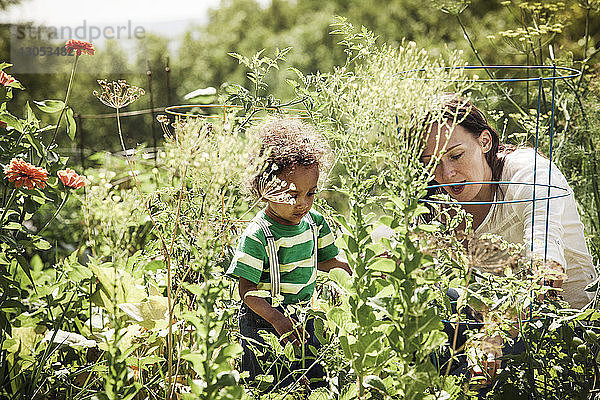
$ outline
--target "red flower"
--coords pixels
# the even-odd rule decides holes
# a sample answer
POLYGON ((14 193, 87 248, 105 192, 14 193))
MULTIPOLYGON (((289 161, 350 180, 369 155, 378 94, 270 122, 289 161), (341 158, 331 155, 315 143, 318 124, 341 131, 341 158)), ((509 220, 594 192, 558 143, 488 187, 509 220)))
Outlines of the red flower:
POLYGON ((19 159, 13 158, 4 170, 5 175, 9 182, 15 182, 15 187, 20 188, 24 186, 29 189, 33 189, 35 187, 44 188, 46 185, 48 174, 44 168, 38 167, 19 159))
POLYGON ((93 44, 84 41, 80 41, 71 39, 65 43, 65 45, 68 53, 70 54, 73 50, 76 50, 76 55, 79 56, 82 54, 94 55, 95 51, 93 44))
POLYGON ((68 169, 58 171, 57 174, 64 186, 75 189, 79 189, 85 185, 85 177, 77 174, 73 169, 67 168, 68 169))
POLYGON ((5 128, 7 127, 7 123, 4 121, 0 120, 0 128, 5 128))
POLYGON ((14 82, 15 82, 15 78, 10 75, 5 73, 4 71, 0 70, 0 84, 3 86, 7 86, 14 82))

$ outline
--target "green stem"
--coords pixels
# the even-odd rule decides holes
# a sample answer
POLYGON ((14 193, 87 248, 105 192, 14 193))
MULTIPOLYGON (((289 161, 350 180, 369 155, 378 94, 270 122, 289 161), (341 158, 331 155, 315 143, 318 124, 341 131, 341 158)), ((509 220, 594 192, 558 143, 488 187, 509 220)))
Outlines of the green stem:
POLYGON ((90 335, 93 335, 93 320, 92 322, 93 313, 92 304, 93 286, 94 277, 93 276, 90 278, 89 287, 89 300, 88 298, 89 304, 89 319, 90 331, 90 335))
POLYGON ((3 225, 4 219, 5 218, 9 208, 14 200, 18 191, 18 190, 16 187, 12 192, 7 203, 6 204, 4 209, 0 218, 0 229, 3 225))
POLYGON ((48 146, 49 150, 56 138, 60 125, 63 116, 67 107, 67 104, 70 96, 72 85, 73 80, 79 57, 79 55, 76 55, 72 69, 68 85, 64 103, 56 125, 52 140, 48 146))
POLYGON ((585 30, 584 36, 585 42, 583 52, 583 56, 580 70, 581 74, 577 83, 575 91, 578 92, 580 88, 583 81, 584 73, 587 57, 587 53, 589 45, 589 28, 590 10, 589 6, 586 11, 586 15, 585 30))
MULTIPOLYGON (((124 153, 127 160, 129 161, 129 157, 127 153, 127 150, 125 146, 122 134, 119 112, 119 107, 115 108, 116 112, 116 116, 118 127, 118 134, 121 144, 124 153)), ((132 168, 133 179, 134 178, 135 180, 135 175, 132 168)))
POLYGON ((173 349, 173 334, 172 329, 174 308, 177 298, 173 299, 172 292, 172 282, 171 261, 171 257, 178 228, 184 189, 185 189, 186 176, 188 168, 188 165, 186 165, 181 178, 181 186, 179 195, 175 220, 175 225, 173 230, 172 239, 167 255, 166 263, 167 265, 167 288, 168 308, 169 312, 168 315, 169 319, 168 326, 167 349, 167 360, 169 377, 168 384, 169 382, 168 392, 169 394, 167 399, 171 399, 175 390, 172 373, 173 365, 172 355, 173 349))
POLYGON ((77 61, 79 61, 79 56, 76 55, 73 64, 73 68, 71 68, 71 75, 69 78, 69 84, 67 87, 67 93, 65 97, 65 102, 63 106, 62 110, 60 110, 60 114, 56 123, 56 128, 54 128, 54 134, 48 146, 49 149, 56 139, 56 135, 58 134, 58 128, 60 128, 60 123, 67 107, 67 103, 69 102, 69 98, 71 95, 71 89, 73 86, 73 78, 75 75, 75 71, 77 68, 77 61))
POLYGON ((513 100, 507 92, 507 91, 502 88, 496 80, 495 76, 490 72, 470 38, 466 30, 466 28, 462 22, 459 15, 455 15, 463 32, 465 38, 468 42, 477 59, 483 68, 490 78, 490 79, 494 80, 495 84, 506 97, 517 109, 522 115, 526 115, 525 111, 513 100))
POLYGON ((41 235, 48 227, 54 220, 58 215, 66 203, 69 197, 71 191, 67 191, 66 194, 61 203, 54 214, 50 219, 38 233, 37 231, 37 235, 41 235))

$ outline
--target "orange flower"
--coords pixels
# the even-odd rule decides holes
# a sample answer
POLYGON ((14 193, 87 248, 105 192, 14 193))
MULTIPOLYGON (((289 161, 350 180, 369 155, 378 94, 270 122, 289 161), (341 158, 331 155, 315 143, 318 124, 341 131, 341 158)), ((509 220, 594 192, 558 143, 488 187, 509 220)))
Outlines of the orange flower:
POLYGON ((11 84, 11 83, 15 82, 15 78, 1 70, 0 71, 0 83, 2 86, 6 86, 11 84))
POLYGON ((58 171, 57 174, 64 186, 75 189, 79 189, 85 185, 85 177, 77 174, 73 169, 67 168, 68 169, 58 171))
POLYGON ((68 53, 70 53, 74 50, 76 50, 76 55, 79 56, 85 54, 94 55, 95 51, 94 45, 88 42, 71 39, 65 43, 66 48, 68 53))
POLYGON ((15 182, 15 187, 20 188, 24 186, 28 189, 32 189, 36 187, 43 188, 46 186, 48 175, 47 171, 43 168, 35 166, 20 159, 13 158, 4 170, 5 175, 9 182, 15 182))

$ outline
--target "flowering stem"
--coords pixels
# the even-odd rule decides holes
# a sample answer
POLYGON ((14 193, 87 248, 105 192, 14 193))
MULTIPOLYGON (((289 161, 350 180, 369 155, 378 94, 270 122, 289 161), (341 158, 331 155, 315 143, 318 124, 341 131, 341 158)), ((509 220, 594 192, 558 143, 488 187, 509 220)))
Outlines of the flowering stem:
MULTIPOLYGON (((492 80, 495 80, 495 77, 486 66, 485 62, 484 62, 475 46, 467 32, 465 26, 457 13, 456 17, 459 24, 463 32, 465 38, 468 42, 473 52, 485 71, 492 80)), ((500 86, 498 82, 494 81, 495 84, 499 89, 506 97, 509 102, 515 106, 522 115, 525 115, 526 113, 512 98, 506 90, 500 86)))
MULTIPOLYGON (((169 256, 167 259, 167 291, 169 315, 168 335, 167 339, 168 367, 169 380, 168 399, 172 398, 175 388, 172 379, 172 350, 173 346, 172 329, 174 307, 172 293, 172 279, 170 257, 172 253, 177 232, 181 209, 181 207, 185 185, 188 166, 186 164, 181 180, 181 186, 179 195, 176 215, 175 220, 175 226, 173 231, 171 243, 168 252, 169 256)), ((175 293, 177 295, 179 291, 179 287, 175 293)))
POLYGON ((55 141, 59 129, 62 118, 65 112, 70 95, 74 76, 78 61, 80 55, 76 55, 72 69, 68 85, 64 103, 56 125, 53 137, 48 147, 49 149, 55 141))
POLYGON ((18 189, 15 188, 12 192, 7 203, 6 204, 4 209, 0 218, 0 229, 3 225, 4 219, 10 207, 16 196, 18 189))
POLYGON ((67 191, 66 194, 61 203, 57 209, 54 214, 50 219, 38 233, 37 231, 37 235, 41 235, 48 227, 58 215, 66 203, 69 197, 71 191, 67 191))
MULTIPOLYGON (((170 253, 167 247, 165 240, 151 211, 142 192, 140 183, 138 182, 136 173, 133 166, 133 162, 130 158, 124 143, 120 122, 119 107, 114 107, 116 111, 116 116, 118 128, 118 134, 125 157, 131 173, 133 181, 142 201, 146 211, 152 223, 158 237, 161 243, 161 248, 169 276, 170 274, 170 253)), ((168 368, 167 387, 165 393, 166 397, 170 394, 172 382, 172 362, 170 348, 172 345, 172 338, 171 334, 172 324, 171 318, 169 321, 169 333, 167 342, 168 362, 168 368)), ((168 284, 167 292, 170 293, 170 280, 168 284)), ((169 303, 169 311, 171 311, 171 307, 169 303)))
MULTIPOLYGON (((127 150, 125 146, 122 134, 119 112, 119 107, 115 108, 116 112, 116 116, 118 127, 118 134, 122 148, 126 157, 129 163, 129 158, 127 152, 127 150)), ((135 180, 135 175, 134 178, 135 180)))
MULTIPOLYGON (((450 351, 451 351, 451 356, 447 365, 444 376, 448 376, 450 372, 452 364, 455 354, 460 350, 456 348, 457 343, 459 327, 460 327, 460 316, 464 307, 458 308, 458 302, 457 307, 456 313, 457 317, 456 322, 454 329, 453 339, 452 344, 450 351)), ((467 288, 468 288, 471 277, 472 269, 473 265, 470 261, 469 266, 467 273, 465 284, 465 293, 468 294, 467 288)))

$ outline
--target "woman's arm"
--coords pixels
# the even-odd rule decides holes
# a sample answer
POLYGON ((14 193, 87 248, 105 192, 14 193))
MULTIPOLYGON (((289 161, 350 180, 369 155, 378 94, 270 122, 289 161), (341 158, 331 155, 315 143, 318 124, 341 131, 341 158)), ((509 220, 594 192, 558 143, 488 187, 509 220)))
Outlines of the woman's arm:
POLYGON ((241 298, 248 307, 272 325, 281 337, 285 334, 291 332, 284 340, 284 342, 289 341, 296 345, 300 345, 301 341, 298 338, 303 338, 308 339, 309 335, 303 329, 301 325, 299 325, 272 306, 263 297, 253 296, 250 292, 258 290, 256 284, 244 278, 239 277, 239 293, 241 298))

